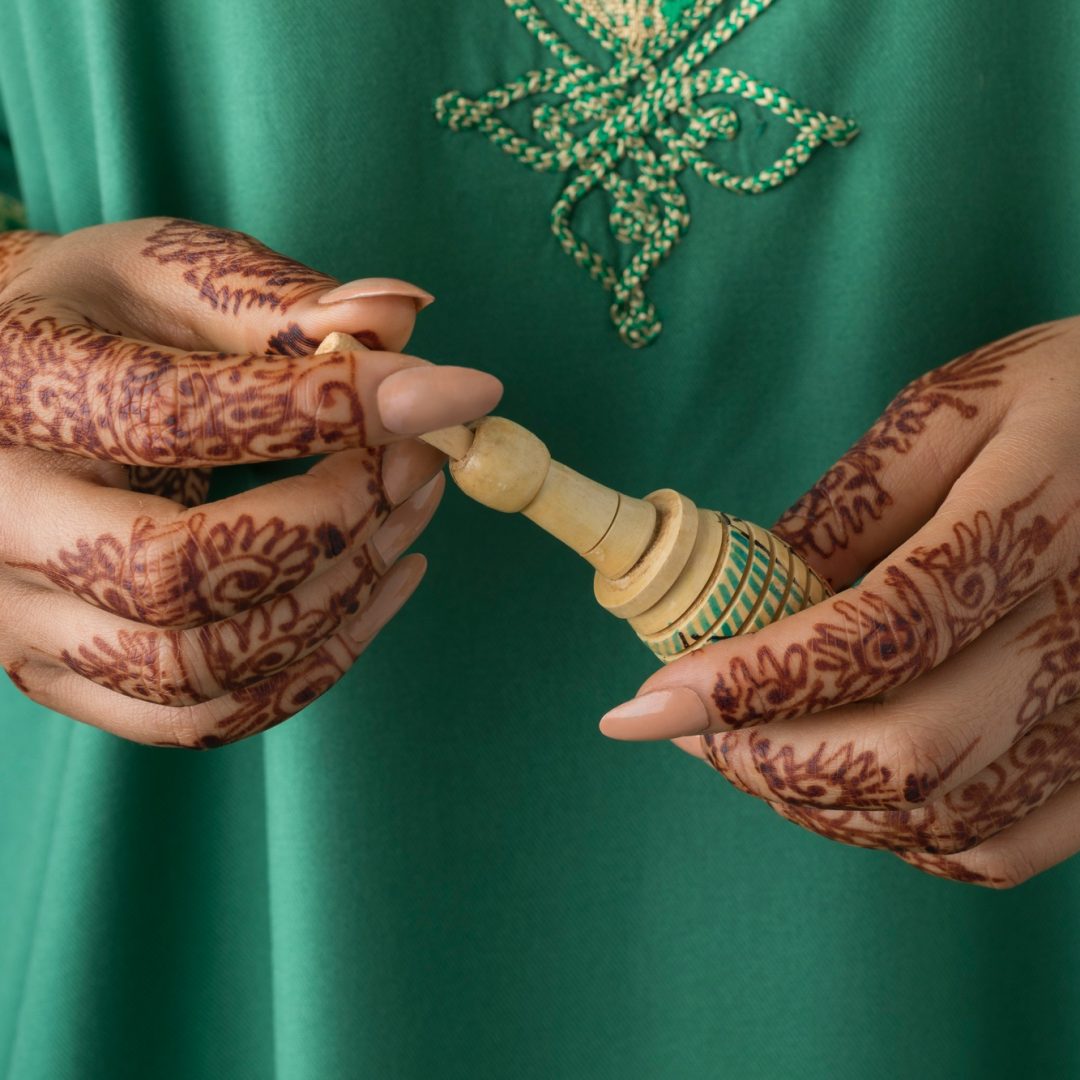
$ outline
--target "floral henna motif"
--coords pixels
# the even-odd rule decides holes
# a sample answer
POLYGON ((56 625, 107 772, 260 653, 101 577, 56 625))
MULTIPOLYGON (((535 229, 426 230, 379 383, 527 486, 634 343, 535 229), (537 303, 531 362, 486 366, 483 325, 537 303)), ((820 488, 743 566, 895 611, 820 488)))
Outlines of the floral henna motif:
POLYGON ((769 804, 782 816, 830 839, 857 846, 945 855, 968 850, 1023 818, 1068 783, 1080 779, 1080 708, 1071 708, 1036 725, 1004 755, 966 783, 925 806, 908 810, 824 810, 781 802, 769 804))
POLYGON ((360 353, 329 353, 313 358, 298 376, 277 366, 264 367, 260 357, 209 353, 189 353, 180 367, 173 354, 150 345, 105 333, 88 324, 64 323, 45 311, 43 298, 23 295, 0 304, 0 447, 18 445, 159 468, 181 466, 197 441, 203 458, 217 463, 302 457, 341 447, 348 429, 366 444, 364 409, 356 388, 360 353), (298 403, 308 410, 298 415, 298 403))
POLYGON ((220 747, 274 727, 300 711, 335 685, 347 671, 362 649, 348 647, 334 638, 289 668, 228 696, 236 707, 215 725, 215 731, 194 737, 178 734, 175 739, 154 741, 152 745, 173 748, 180 746, 191 749, 207 750, 220 747))
POLYGON ((336 284, 334 279, 287 258, 241 232, 211 227, 184 219, 171 219, 149 235, 141 254, 163 265, 175 265, 182 270, 183 278, 213 309, 235 315, 252 308, 266 308, 283 314, 298 301, 314 293, 323 291, 336 284))
POLYGON ((861 534, 871 521, 879 521, 894 499, 882 484, 881 475, 891 458, 908 454, 935 414, 949 409, 956 420, 972 420, 980 411, 972 396, 1000 386, 1008 361, 1065 332, 1039 326, 974 351, 915 380, 899 393, 868 432, 773 526, 773 530, 803 555, 813 552, 824 559, 848 547, 853 536, 861 534))
POLYGON ((211 477, 211 469, 174 469, 132 466, 129 472, 129 483, 132 491, 166 498, 188 507, 201 506, 207 499, 211 477))
POLYGON ((24 660, 13 663, 5 669, 8 676, 17 689, 25 695, 29 695, 30 691, 25 681, 21 675, 22 670, 26 665, 27 661, 24 660))
MULTIPOLYGON (((711 696, 725 726, 736 729, 767 720, 793 717, 821 710, 841 701, 860 701, 918 675, 933 666, 939 650, 938 633, 931 609, 914 581, 898 567, 888 567, 883 577, 887 595, 862 588, 853 599, 838 598, 831 606, 840 621, 817 621, 807 642, 789 645, 781 654, 766 645, 758 648, 752 659, 738 658, 718 677, 711 696)), ((705 735, 711 753, 715 752, 716 735, 705 735)))
POLYGON ((127 544, 112 534, 79 540, 73 550, 66 549, 45 563, 27 562, 10 565, 45 575, 53 584, 98 607, 131 620, 159 627, 184 628, 221 619, 287 592, 345 550, 375 516, 384 516, 390 508, 376 480, 370 477, 368 486, 375 502, 346 533, 329 522, 312 529, 274 517, 259 525, 246 513, 231 523, 216 523, 204 512, 196 512, 164 526, 145 516, 137 519, 127 544))
MULTIPOLYGON (((725 727, 737 728, 776 718, 789 718, 817 711, 839 703, 863 700, 917 677, 974 638, 1046 581, 1037 559, 1065 524, 1071 510, 1055 521, 1031 509, 1048 484, 1046 479, 1027 496, 1003 508, 996 522, 985 512, 978 513, 973 524, 954 525, 952 540, 932 548, 916 548, 901 567, 890 564, 883 573, 884 591, 860 586, 849 600, 842 595, 830 605, 833 618, 814 623, 808 640, 788 646, 781 654, 767 645, 758 648, 751 659, 738 658, 719 674, 711 696, 725 727)), ((716 735, 704 736, 712 754, 716 735)))
POLYGON ((918 547, 905 560, 908 565, 923 573, 939 594, 943 621, 948 631, 947 654, 951 654, 987 630, 992 624, 1045 584, 1050 573, 1037 562, 1067 521, 1075 506, 1053 521, 1037 511, 1027 515, 1052 479, 1048 476, 1029 494, 1003 508, 995 522, 990 514, 980 510, 971 524, 959 523, 953 526, 953 539, 931 548, 918 547))
POLYGON ((18 230, 0 233, 0 292, 4 289, 14 280, 13 273, 16 261, 38 240, 48 236, 46 233, 22 229, 18 230))
POLYGON ((64 649, 60 658, 72 671, 105 687, 130 697, 172 706, 203 702, 251 685, 294 663, 340 627, 345 619, 357 613, 378 579, 369 557, 362 555, 351 560, 358 573, 349 585, 332 596, 326 609, 304 611, 291 593, 226 621, 202 627, 194 636, 177 631, 144 630, 120 631, 114 641, 96 635, 91 645, 81 645, 74 653, 64 649))
POLYGON ((845 809, 904 809, 906 804, 921 804, 951 776, 980 740, 975 739, 943 767, 931 763, 926 768, 908 773, 899 785, 891 768, 882 764, 877 753, 868 749, 856 753, 854 740, 834 748, 823 742, 808 758, 799 760, 792 745, 774 746, 765 728, 744 732, 728 732, 714 740, 708 749, 709 761, 735 785, 746 790, 738 774, 741 755, 732 760, 739 750, 748 755, 753 767, 765 779, 776 798, 792 805, 819 804, 827 798, 830 807, 845 809), (895 799, 898 788, 902 791, 902 802, 895 799))

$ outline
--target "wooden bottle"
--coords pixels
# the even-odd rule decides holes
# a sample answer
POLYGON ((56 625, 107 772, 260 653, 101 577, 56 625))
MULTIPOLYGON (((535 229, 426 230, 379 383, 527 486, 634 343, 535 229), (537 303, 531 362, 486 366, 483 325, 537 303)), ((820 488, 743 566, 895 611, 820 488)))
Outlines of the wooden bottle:
MULTIPOLYGON (((830 596, 829 587, 783 540, 761 527, 715 511, 698 509, 686 496, 665 488, 639 500, 601 485, 552 459, 544 443, 528 430, 502 417, 488 416, 471 425, 448 428, 420 437, 450 456, 450 472, 457 485, 474 500, 499 511, 522 513, 585 558, 595 568, 594 595, 605 610, 628 621, 641 640, 664 662, 723 638, 751 632, 830 596)), ((345 334, 332 334, 320 346, 318 352, 363 349, 362 344, 345 334)))

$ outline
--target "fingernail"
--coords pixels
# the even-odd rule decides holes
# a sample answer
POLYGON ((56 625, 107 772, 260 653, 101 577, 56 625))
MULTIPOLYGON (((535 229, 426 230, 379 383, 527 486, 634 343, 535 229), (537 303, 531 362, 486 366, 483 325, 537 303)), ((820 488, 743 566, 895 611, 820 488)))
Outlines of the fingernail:
POLYGON ((647 693, 609 711, 600 721, 600 731, 608 737, 627 740, 643 740, 664 739, 704 732, 709 724, 709 717, 703 701, 692 689, 679 687, 647 693))
POLYGON ((497 378, 485 372, 463 367, 431 365, 423 365, 400 370, 384 379, 378 387, 377 402, 382 423, 390 432, 406 435, 416 435, 476 419, 490 411, 502 397, 503 385, 497 378))
POLYGON ((390 514, 373 536, 371 543, 377 558, 381 560, 383 569, 393 564, 421 533, 432 517, 445 489, 445 477, 439 473, 390 514))
POLYGON ((400 505, 441 470, 447 459, 446 455, 426 443, 415 440, 406 440, 390 444, 383 450, 381 469, 382 486, 386 496, 394 507, 400 505))
POLYGON ((426 572, 427 560, 421 555, 410 555, 397 564, 382 581, 371 603, 352 623, 349 633, 357 642, 364 642, 375 636, 405 604, 426 572))
POLYGON ((395 296, 409 298, 415 301, 417 311, 422 310, 435 301, 435 297, 423 289, 402 280, 389 278, 364 278, 342 284, 319 298, 318 304, 329 304, 349 300, 388 296, 395 296))

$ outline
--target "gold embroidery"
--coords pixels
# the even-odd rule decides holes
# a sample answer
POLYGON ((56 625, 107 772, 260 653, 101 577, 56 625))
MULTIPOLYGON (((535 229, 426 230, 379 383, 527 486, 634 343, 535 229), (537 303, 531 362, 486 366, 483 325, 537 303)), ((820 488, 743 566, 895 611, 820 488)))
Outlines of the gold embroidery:
POLYGON ((661 10, 660 0, 580 0, 580 7, 587 14, 601 23, 622 40, 633 54, 640 55, 649 41, 664 32, 668 26, 661 10))

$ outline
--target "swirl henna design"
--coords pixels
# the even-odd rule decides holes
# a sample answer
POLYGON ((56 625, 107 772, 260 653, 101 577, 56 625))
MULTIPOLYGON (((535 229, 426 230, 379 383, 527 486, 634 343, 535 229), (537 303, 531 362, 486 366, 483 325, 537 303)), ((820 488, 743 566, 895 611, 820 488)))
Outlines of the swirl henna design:
POLYGON ((1017 643, 1027 641, 1025 651, 1043 649, 1039 666, 1028 682, 1026 695, 1015 720, 1021 730, 1027 730, 1032 724, 1062 705, 1080 697, 1080 562, 1065 579, 1052 582, 1056 611, 1032 624, 1017 637, 1017 643))
MULTIPOLYGON (((1033 508, 1049 482, 1048 477, 1026 496, 1004 507, 995 521, 984 510, 977 513, 973 522, 953 525, 953 539, 936 546, 915 548, 904 561, 906 566, 889 565, 883 573, 884 592, 860 586, 849 600, 842 595, 829 606, 836 617, 814 623, 808 640, 788 646, 781 654, 769 646, 760 646, 751 658, 739 658, 718 675, 711 696, 725 727, 738 728, 772 719, 797 717, 843 702, 863 700, 917 677, 974 638, 1047 581, 1037 559, 1064 526, 1075 506, 1053 521, 1033 508)), ((710 757, 716 754, 715 735, 704 735, 710 757)))
POLYGON ((215 522, 206 512, 194 512, 164 526, 148 517, 137 517, 126 543, 112 533, 77 541, 75 548, 61 550, 56 558, 43 562, 12 562, 13 567, 43 574, 57 587, 115 615, 153 626, 178 629, 216 621, 288 592, 346 550, 376 516, 383 516, 390 506, 374 478, 368 482, 375 502, 345 531, 328 521, 312 528, 273 517, 259 524, 247 513, 230 522, 215 522))
POLYGON ((1080 708, 1068 707, 1043 721, 1018 740, 1008 752, 963 785, 924 806, 907 810, 824 810, 781 802, 769 804, 783 817, 828 838, 850 845, 931 854, 953 854, 970 849, 1025 817, 1064 786, 1080 778, 1080 708))
POLYGON ((1000 387, 1009 361, 1060 335, 1065 331, 1039 326, 975 350, 913 381, 895 397, 878 420, 804 496, 784 513, 772 529, 804 556, 812 552, 825 559, 849 546, 853 536, 861 534, 871 522, 879 521, 894 501, 880 476, 892 459, 909 454, 936 414, 949 409, 956 421, 971 421, 979 414, 978 393, 1000 387))
POLYGON ((360 353, 327 353, 312 359, 299 375, 278 365, 263 366, 260 357, 212 353, 186 353, 181 364, 172 353, 138 341, 119 338, 85 323, 65 323, 46 310, 43 297, 20 295, 0 305, 0 447, 19 445, 153 467, 175 467, 187 460, 192 446, 198 445, 201 458, 217 464, 302 457, 343 447, 346 430, 354 431, 361 445, 367 442, 364 406, 357 392, 360 353))
POLYGON ((104 687, 133 698, 170 706, 201 703, 253 684, 301 659, 340 627, 344 620, 358 612, 379 578, 370 558, 364 554, 353 557, 352 564, 357 572, 348 586, 332 594, 325 609, 302 609, 294 594, 287 594, 233 618, 200 627, 195 633, 172 630, 121 630, 113 641, 96 635, 90 645, 81 644, 75 652, 64 649, 59 657, 72 671, 104 687))
POLYGON ((182 269, 182 277, 213 309, 234 315, 253 308, 266 308, 283 314, 299 300, 337 285, 335 279, 289 259, 242 232, 208 226, 185 219, 169 219, 148 236, 140 254, 162 265, 175 265, 182 269))
MULTIPOLYGON (((887 594, 861 588, 854 599, 838 598, 831 608, 843 621, 816 622, 807 641, 790 645, 781 653, 765 645, 757 649, 752 660, 739 658, 718 676, 711 696, 725 727, 734 728, 819 711, 841 701, 862 700, 914 677, 933 666, 939 650, 939 634, 931 608, 917 584, 898 567, 888 567, 883 575, 887 594)), ((712 753, 717 735, 704 735, 712 753)))

